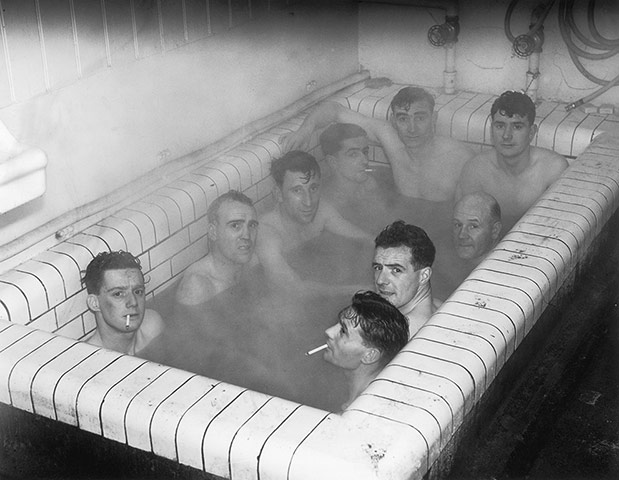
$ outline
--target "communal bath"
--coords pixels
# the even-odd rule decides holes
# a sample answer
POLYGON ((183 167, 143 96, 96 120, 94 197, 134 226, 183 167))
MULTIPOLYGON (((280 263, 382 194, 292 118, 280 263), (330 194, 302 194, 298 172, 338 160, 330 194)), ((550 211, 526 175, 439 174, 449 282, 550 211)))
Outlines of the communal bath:
MULTIPOLYGON (((600 236, 619 206, 619 119, 614 115, 565 110, 560 102, 542 101, 537 108, 538 133, 533 144, 553 149, 569 157, 570 167, 476 268, 369 388, 340 415, 135 357, 120 354, 78 342, 95 327, 80 282, 80 271, 99 250, 122 249, 138 254, 150 279, 147 287, 150 300, 167 293, 187 266, 207 253, 205 208, 220 194, 232 188, 246 192, 263 212, 271 205, 268 163, 282 153, 278 141, 280 136, 297 128, 311 105, 328 98, 367 115, 385 118, 392 95, 403 85, 370 81, 369 73, 363 71, 314 92, 281 111, 245 126, 226 140, 188 156, 126 188, 116 204, 87 214, 45 248, 26 257, 18 254, 0 278, 0 398, 4 412, 24 411, 29 419, 45 419, 74 427, 62 433, 90 443, 97 436, 109 451, 109 440, 125 446, 149 465, 158 465, 156 457, 196 470, 176 470, 176 475, 231 478, 314 479, 405 479, 441 475, 452 454, 502 370, 535 327, 549 305, 570 290, 577 272, 588 263, 600 236)), ((461 90, 448 94, 436 86, 437 132, 465 141, 478 150, 488 147, 488 112, 495 95, 461 90)), ((370 161, 385 164, 379 148, 375 148, 370 161)))

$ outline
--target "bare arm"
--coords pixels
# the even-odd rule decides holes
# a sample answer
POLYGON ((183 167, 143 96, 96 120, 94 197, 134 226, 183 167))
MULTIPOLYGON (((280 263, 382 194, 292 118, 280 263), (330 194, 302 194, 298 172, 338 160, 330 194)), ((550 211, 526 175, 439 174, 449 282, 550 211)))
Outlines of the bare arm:
POLYGON ((258 257, 264 268, 267 279, 270 283, 280 290, 296 295, 310 296, 325 295, 352 294, 364 286, 340 285, 329 284, 307 280, 303 280, 289 265, 283 255, 283 246, 280 238, 275 232, 269 231, 265 227, 261 225, 261 231, 257 242, 256 249, 258 257))
POLYGON ((375 238, 367 232, 361 229, 347 220, 330 204, 324 201, 321 204, 321 208, 325 216, 325 230, 344 237, 371 243, 372 244, 375 238))
POLYGON ((183 277, 176 292, 176 301, 183 305, 197 305, 205 302, 216 294, 216 289, 212 282, 204 275, 200 275, 195 273, 187 272, 183 277))
POLYGON ((282 137, 281 143, 284 151, 296 149, 307 149, 312 134, 315 130, 326 126, 334 122, 350 123, 359 125, 366 131, 370 140, 374 143, 378 143, 384 151, 387 158, 392 168, 395 184, 401 192, 405 192, 409 196, 418 197, 420 189, 419 184, 419 164, 409 153, 404 144, 400 139, 396 130, 388 122, 367 116, 351 110, 335 102, 326 102, 317 106, 306 118, 301 126, 297 131, 282 137))

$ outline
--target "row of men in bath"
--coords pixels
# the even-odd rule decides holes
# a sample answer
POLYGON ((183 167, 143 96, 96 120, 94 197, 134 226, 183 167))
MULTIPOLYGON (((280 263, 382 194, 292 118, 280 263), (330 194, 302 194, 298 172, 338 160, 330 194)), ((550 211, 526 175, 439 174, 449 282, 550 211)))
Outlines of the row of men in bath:
MULTIPOLYGON (((501 214, 517 220, 561 174, 568 162, 555 152, 530 145, 536 133, 535 106, 526 94, 505 91, 491 106, 491 131, 494 148, 476 155, 465 145, 453 139, 434 135, 434 99, 427 91, 407 86, 396 95, 391 104, 391 121, 383 121, 361 115, 335 103, 323 103, 308 115, 299 129, 281 140, 285 154, 272 162, 271 173, 275 183, 275 208, 261 217, 258 237, 258 216, 250 198, 233 190, 217 198, 208 209, 209 254, 186 270, 177 289, 176 300, 183 305, 197 305, 237 283, 257 256, 269 280, 282 289, 313 294, 357 291, 350 305, 338 313, 338 323, 326 331, 327 345, 322 358, 344 369, 349 381, 349 404, 427 321, 440 303, 433 298, 430 280, 436 249, 423 228, 400 221, 392 222, 375 239, 342 216, 330 201, 321 200, 321 169, 314 157, 303 151, 315 129, 329 125, 321 135, 321 148, 334 173, 325 191, 355 191, 373 178, 367 175, 369 141, 380 143, 392 167, 394 184, 402 195, 437 201, 453 200, 453 243, 459 256, 476 266, 499 240, 502 229, 501 214), (286 253, 326 231, 374 245, 374 291, 361 291, 353 285, 335 286, 307 280, 287 264, 286 253)), ((139 261, 127 252, 100 253, 89 265, 84 276, 90 310, 94 312, 97 328, 86 341, 128 354, 137 354, 163 330, 164 324, 157 312, 145 308, 145 285, 139 261)))

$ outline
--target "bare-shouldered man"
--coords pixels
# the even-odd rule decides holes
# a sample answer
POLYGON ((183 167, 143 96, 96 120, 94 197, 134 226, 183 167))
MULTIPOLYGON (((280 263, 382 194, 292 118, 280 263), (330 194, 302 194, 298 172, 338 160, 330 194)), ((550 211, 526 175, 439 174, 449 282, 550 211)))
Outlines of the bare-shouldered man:
POLYGON ((311 294, 350 293, 351 289, 359 289, 359 287, 334 285, 325 283, 304 280, 288 263, 285 257, 286 253, 317 237, 324 231, 370 244, 372 237, 342 217, 330 203, 320 200, 321 186, 321 175, 320 168, 313 155, 300 151, 290 151, 280 158, 273 161, 271 167, 271 174, 275 182, 273 193, 276 203, 276 208, 260 217, 260 229, 257 241, 256 252, 270 282, 285 290, 311 294))
POLYGON ((183 305, 197 305, 205 302, 214 296, 234 285, 238 284, 246 266, 250 265, 254 256, 254 251, 258 224, 256 211, 250 198, 238 191, 230 190, 213 201, 207 210, 209 253, 204 257, 190 266, 184 273, 176 292, 176 301, 183 305))
POLYGON ((390 106, 390 122, 369 117, 332 102, 323 103, 308 115, 299 129, 282 139, 283 149, 302 148, 306 147, 314 130, 325 126, 332 122, 341 122, 357 124, 367 132, 371 141, 378 142, 383 149, 393 171, 394 182, 401 195, 433 201, 447 201, 453 198, 457 182, 463 166, 474 154, 468 146, 452 138, 435 135, 436 112, 434 112, 435 101, 430 93, 418 87, 404 87, 394 97, 390 106))
POLYGON ((456 200, 467 194, 482 191, 492 195, 498 202, 501 208, 504 231, 508 231, 558 177, 568 165, 564 157, 550 150, 530 145, 537 131, 535 123, 535 105, 529 97, 523 93, 507 91, 503 93, 491 106, 491 134, 494 148, 475 156, 464 167, 456 190, 456 200))
POLYGON ((87 307, 95 314, 96 330, 83 340, 88 343, 131 355, 139 354, 156 338, 162 333, 164 326, 161 316, 154 310, 145 308, 145 283, 139 260, 128 252, 119 251, 115 252, 101 252, 90 262, 82 280, 87 290, 87 307))

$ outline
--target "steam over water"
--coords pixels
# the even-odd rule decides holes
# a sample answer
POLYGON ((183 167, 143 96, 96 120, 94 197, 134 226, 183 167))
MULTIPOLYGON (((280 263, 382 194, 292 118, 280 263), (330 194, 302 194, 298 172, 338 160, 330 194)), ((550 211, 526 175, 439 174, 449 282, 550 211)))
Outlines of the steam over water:
MULTIPOLYGON (((338 311, 349 304, 354 291, 347 295, 309 298, 284 296, 269 288, 260 267, 250 272, 241 283, 204 304, 190 307, 175 305, 173 288, 156 298, 149 307, 159 311, 168 326, 161 338, 145 353, 147 358, 209 377, 327 410, 338 411, 347 397, 346 383, 341 370, 324 361, 320 352, 308 358, 304 352, 325 342, 324 330, 337 322, 338 311)), ((418 225, 425 229, 437 248, 432 283, 434 295, 444 300, 467 274, 451 246, 451 203, 435 203, 405 198, 396 194, 390 178, 391 170, 376 174, 383 193, 379 196, 373 195, 355 205, 341 205, 341 211, 345 217, 375 235, 388 224, 397 219, 418 225)), ((372 258, 374 249, 324 232, 319 238, 287 256, 289 263, 303 278, 338 285, 349 284, 373 286, 372 258)))

